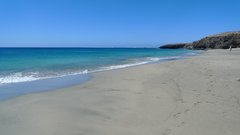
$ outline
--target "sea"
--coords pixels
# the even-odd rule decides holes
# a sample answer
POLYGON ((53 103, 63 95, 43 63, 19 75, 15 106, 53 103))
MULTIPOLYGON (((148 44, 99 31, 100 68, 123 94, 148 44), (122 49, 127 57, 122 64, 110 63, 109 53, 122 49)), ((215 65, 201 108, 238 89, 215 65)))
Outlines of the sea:
POLYGON ((146 64, 180 59, 190 56, 194 56, 199 54, 199 52, 183 49, 169 49, 147 48, 0 48, 0 100, 4 100, 25 94, 36 92, 41 92, 50 90, 54 90, 82 83, 90 79, 91 79, 91 74, 95 72, 100 72, 109 70, 113 70, 146 64))

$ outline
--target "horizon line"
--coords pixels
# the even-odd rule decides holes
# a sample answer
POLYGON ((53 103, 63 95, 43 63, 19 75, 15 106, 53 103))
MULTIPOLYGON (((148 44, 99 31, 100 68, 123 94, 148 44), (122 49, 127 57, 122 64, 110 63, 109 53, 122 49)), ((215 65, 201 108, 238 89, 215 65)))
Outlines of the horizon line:
POLYGON ((128 49, 132 49, 137 48, 135 49, 140 48, 147 48, 145 49, 150 48, 148 49, 154 48, 158 48, 160 47, 56 47, 58 46, 54 47, 26 47, 27 46, 20 47, 16 47, 12 46, 14 47, 0 47, 0 49, 6 49, 10 48, 8 49, 15 48, 20 48, 18 49, 24 48, 22 49, 27 48, 34 48, 38 49, 36 48, 42 49, 47 48, 51 49, 52 48, 52 49, 57 48, 71 48, 69 49, 73 48, 71 49, 77 48, 75 49, 80 48, 91 48, 95 49, 93 48, 98 49, 99 48, 99 49, 103 48, 102 49, 106 48, 104 49, 111 48, 117 48, 122 49, 120 48, 124 49, 124 48, 128 49))

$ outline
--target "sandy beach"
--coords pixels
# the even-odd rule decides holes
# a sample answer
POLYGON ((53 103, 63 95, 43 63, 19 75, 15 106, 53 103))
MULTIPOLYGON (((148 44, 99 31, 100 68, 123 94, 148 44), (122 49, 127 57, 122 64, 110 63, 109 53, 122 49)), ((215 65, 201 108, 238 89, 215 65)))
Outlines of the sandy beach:
POLYGON ((240 135, 240 49, 234 49, 230 52, 229 50, 210 50, 201 55, 184 59, 140 66, 109 71, 94 73, 91 80, 83 84, 64 89, 40 93, 29 94, 12 99, 0 102, 0 134, 3 135, 240 135))

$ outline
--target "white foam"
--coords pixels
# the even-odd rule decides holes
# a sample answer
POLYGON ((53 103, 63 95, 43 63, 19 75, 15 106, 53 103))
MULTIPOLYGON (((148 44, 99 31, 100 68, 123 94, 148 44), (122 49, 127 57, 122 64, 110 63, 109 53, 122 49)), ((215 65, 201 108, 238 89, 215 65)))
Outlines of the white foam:
POLYGON ((34 77, 34 74, 28 75, 29 76, 25 76, 20 72, 17 73, 15 73, 4 77, 0 77, 0 84, 12 83, 25 82, 37 80, 40 78, 34 77))
POLYGON ((145 61, 144 62, 140 62, 128 64, 117 65, 113 65, 105 67, 102 67, 96 70, 91 71, 93 72, 105 71, 109 70, 118 69, 130 67, 135 66, 141 65, 149 63, 150 62, 145 61))
POLYGON ((53 78, 62 77, 72 75, 87 74, 88 72, 88 70, 86 70, 82 71, 73 73, 70 73, 55 75, 40 77, 38 72, 30 72, 26 74, 26 75, 21 72, 18 72, 7 76, 1 77, 0 78, 0 85, 3 84, 15 83, 24 82, 34 81, 39 80, 53 78))
POLYGON ((169 60, 173 60, 181 58, 181 56, 173 56, 171 57, 150 57, 146 58, 153 62, 156 61, 160 61, 169 60))
POLYGON ((94 72, 106 71, 110 70, 119 69, 130 67, 141 65, 147 64, 149 63, 161 61, 166 60, 172 60, 181 58, 181 56, 174 56, 170 57, 149 57, 147 58, 143 61, 133 63, 127 64, 117 65, 113 65, 105 67, 102 67, 96 70, 91 71, 91 73, 94 72))
POLYGON ((173 56, 171 57, 149 57, 142 60, 138 62, 131 63, 118 65, 114 65, 103 67, 101 67, 95 70, 90 70, 92 71, 86 70, 88 69, 82 71, 76 72, 72 72, 61 74, 52 75, 48 76, 42 76, 38 75, 41 73, 37 72, 32 72, 24 73, 24 74, 21 72, 16 73, 6 76, 0 76, 0 84, 7 84, 12 83, 27 82, 32 81, 45 79, 62 77, 72 75, 88 74, 89 73, 97 72, 111 70, 124 68, 136 66, 150 63, 155 62, 169 60, 173 60, 181 58, 183 56, 173 56))
POLYGON ((61 77, 62 77, 70 75, 75 75, 84 74, 88 74, 89 72, 87 69, 79 72, 71 73, 69 73, 64 75, 58 76, 61 77))
POLYGON ((204 52, 202 51, 198 51, 196 52, 192 52, 187 54, 187 56, 196 56, 201 54, 202 53, 204 52))

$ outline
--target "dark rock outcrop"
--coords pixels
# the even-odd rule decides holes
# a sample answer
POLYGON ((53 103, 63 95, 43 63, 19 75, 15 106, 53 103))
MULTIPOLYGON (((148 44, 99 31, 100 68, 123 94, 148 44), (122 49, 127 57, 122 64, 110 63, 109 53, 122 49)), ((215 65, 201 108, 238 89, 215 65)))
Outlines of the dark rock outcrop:
POLYGON ((183 48, 187 45, 184 43, 181 43, 177 44, 169 44, 159 47, 162 49, 176 49, 183 48))
POLYGON ((228 32, 214 35, 208 36, 200 40, 196 41, 192 43, 186 44, 180 44, 182 46, 179 46, 179 44, 175 44, 171 44, 171 46, 167 45, 162 46, 159 48, 177 49, 179 48, 196 49, 228 49, 231 45, 233 49, 234 48, 240 47, 240 31, 236 32, 228 32), (176 45, 176 47, 173 46, 176 45))

